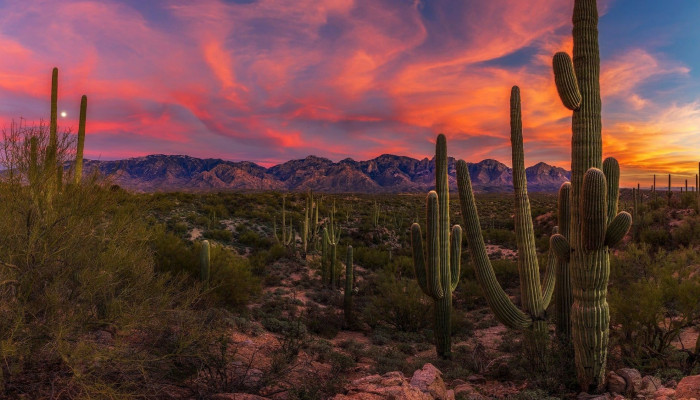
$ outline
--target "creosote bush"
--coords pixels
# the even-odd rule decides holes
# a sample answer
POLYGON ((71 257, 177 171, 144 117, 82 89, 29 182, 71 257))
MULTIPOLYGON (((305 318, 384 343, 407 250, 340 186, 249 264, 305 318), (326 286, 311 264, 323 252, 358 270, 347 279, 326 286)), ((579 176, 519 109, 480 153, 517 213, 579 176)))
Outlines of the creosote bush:
MULTIPOLYGON (((220 330, 218 321, 193 308, 199 299, 199 291, 179 278, 155 272, 153 254, 149 245, 150 229, 138 203, 129 201, 124 192, 114 191, 94 177, 79 184, 68 184, 68 177, 57 180, 56 168, 44 162, 48 142, 46 126, 25 127, 14 125, 4 132, 4 148, 0 149, 3 165, 8 171, 0 184, 0 321, 0 397, 65 398, 114 398, 138 395, 145 398, 162 396, 162 387, 196 374, 199 361, 207 354, 211 336, 220 330)), ((70 159, 70 137, 62 134, 55 158, 59 164, 70 159)))

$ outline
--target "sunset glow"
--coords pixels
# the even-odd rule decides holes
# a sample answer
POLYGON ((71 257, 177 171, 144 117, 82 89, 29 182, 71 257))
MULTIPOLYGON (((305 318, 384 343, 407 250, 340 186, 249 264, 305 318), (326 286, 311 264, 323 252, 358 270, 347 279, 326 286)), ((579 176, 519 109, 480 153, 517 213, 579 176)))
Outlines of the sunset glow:
MULTIPOLYGON (((364 160, 388 153, 421 158, 433 155, 435 135, 446 133, 449 155, 473 162, 492 157, 510 166, 508 103, 511 85, 520 85, 522 95, 526 166, 540 161, 570 169, 571 113, 559 102, 551 70, 551 57, 557 50, 571 52, 571 12, 574 0, 491 1, 301 0, 292 2, 276 0, 147 0, 101 1, 0 0, 0 125, 9 126, 11 119, 48 119, 51 67, 59 67, 59 107, 62 125, 76 129, 81 94, 89 96, 86 158, 109 160, 151 154, 177 154, 255 162, 266 167, 312 154, 337 161, 347 157, 364 160)), ((700 39, 700 2, 611 0, 601 3, 600 32, 604 154, 620 160, 623 185, 649 187, 653 174, 673 173, 679 186, 685 178, 694 184, 700 158, 700 39)))

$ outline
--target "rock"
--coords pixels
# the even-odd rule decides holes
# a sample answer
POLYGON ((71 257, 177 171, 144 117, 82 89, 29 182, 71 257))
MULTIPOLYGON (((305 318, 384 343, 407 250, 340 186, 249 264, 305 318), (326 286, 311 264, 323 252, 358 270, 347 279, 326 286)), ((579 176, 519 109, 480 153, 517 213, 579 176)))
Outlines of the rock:
POLYGON ((429 394, 434 399, 445 400, 447 397, 447 389, 442 377, 442 373, 436 367, 429 363, 425 363, 421 370, 416 370, 411 378, 410 385, 417 388, 424 393, 429 394))
POLYGON ((626 383, 625 379, 613 371, 611 371, 606 375, 607 389, 608 391, 614 393, 622 394, 626 392, 626 383))
POLYGON ((455 395, 454 390, 450 389, 446 391, 446 400, 455 400, 455 395))
POLYGON ((589 394, 585 392, 580 392, 577 397, 577 400, 612 400, 612 396, 611 395, 607 393, 603 394, 589 394))
POLYGON ((615 371, 618 375, 625 379, 626 383, 626 388, 624 394, 635 394, 640 391, 642 379, 640 372, 638 370, 631 368, 622 368, 615 371))
POLYGON ((643 377, 641 383, 639 393, 648 396, 652 395, 659 390, 662 386, 661 381, 659 378, 649 375, 643 377))
POLYGON ((700 375, 694 375, 685 377, 679 382, 677 386, 675 395, 677 399, 692 398, 700 399, 700 375))
POLYGON ((467 379, 468 382, 474 384, 481 384, 486 382, 486 378, 481 375, 475 374, 474 375, 470 375, 467 379))
POLYGON ((463 383, 455 387, 454 392, 455 397, 459 397, 462 400, 486 400, 486 397, 485 397, 479 393, 473 388, 471 384, 467 383, 463 383))
POLYGON ((675 397, 676 392, 674 389, 670 388, 664 388, 662 387, 654 393, 654 400, 665 400, 670 399, 675 397))
POLYGON ((335 400, 384 400, 388 399, 403 400, 434 400, 430 395, 411 385, 401 372, 394 371, 381 375, 372 375, 355 380, 345 387, 346 394, 339 394, 332 398, 335 400))
POLYGON ((611 399, 614 400, 625 400, 625 397, 622 395, 618 394, 616 395, 611 399))
POLYGON ((210 397, 211 400, 268 400, 268 398, 263 397, 251 394, 241 393, 222 393, 220 394, 215 394, 210 397))

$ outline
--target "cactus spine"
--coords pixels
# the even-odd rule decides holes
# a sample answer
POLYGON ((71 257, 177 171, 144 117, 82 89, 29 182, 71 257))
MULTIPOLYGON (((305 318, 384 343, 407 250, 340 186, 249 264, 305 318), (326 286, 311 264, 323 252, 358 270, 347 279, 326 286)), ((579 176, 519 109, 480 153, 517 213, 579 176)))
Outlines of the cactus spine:
POLYGON ((87 105, 87 98, 84 94, 81 99, 79 121, 78 138, 76 152, 76 157, 74 175, 74 184, 80 184, 82 176, 83 164, 83 155, 85 136, 86 115, 87 105))
POLYGON ((204 288, 208 289, 209 285, 210 275, 210 244, 208 240, 204 240, 201 247, 200 254, 200 280, 203 284, 204 288))
POLYGON ((353 319, 352 315, 353 301, 352 297, 353 297, 354 270, 353 261, 353 249, 350 244, 347 249, 346 270, 345 280, 344 303, 344 315, 347 326, 351 325, 353 319))
POLYGON ((451 326, 452 294, 458 284, 460 272, 461 240, 461 229, 460 225, 455 225, 450 233, 449 208, 449 194, 447 170, 447 153, 445 136, 441 134, 437 137, 435 161, 436 165, 436 190, 428 193, 426 213, 427 219, 426 237, 427 259, 424 255, 423 242, 420 225, 415 222, 411 228, 412 247, 415 273, 419 284, 424 293, 434 300, 435 334, 437 354, 441 357, 447 358, 451 357, 451 326))
POLYGON ((570 236, 568 241, 559 234, 554 236, 569 244, 573 302, 571 310, 571 322, 578 382, 582 390, 586 391, 602 389, 604 382, 609 326, 609 311, 606 299, 609 270, 609 247, 620 241, 631 225, 631 216, 625 212, 618 213, 611 221, 610 216, 617 212, 619 172, 616 162, 606 160, 607 168, 601 162, 602 156, 600 76, 600 61, 597 30, 598 16, 596 0, 575 0, 573 15, 573 64, 568 54, 561 52, 554 55, 553 64, 556 86, 564 105, 573 111, 572 120, 572 160, 570 236))
MULTIPOLYGON (((553 293, 556 265, 551 254, 546 273, 545 284, 541 285, 535 244, 534 231, 528 194, 524 160, 520 98, 519 87, 515 86, 511 89, 510 108, 515 220, 515 228, 518 251, 518 268, 520 280, 523 311, 514 305, 497 280, 486 251, 467 165, 464 160, 457 161, 457 176, 460 200, 468 245, 471 252, 477 279, 484 293, 488 303, 498 320, 508 327, 526 330, 527 348, 531 360, 536 368, 542 368, 546 349, 547 326, 545 312, 553 293)), ((559 267, 565 269, 566 263, 560 260, 559 267)), ((560 193, 567 189, 564 185, 560 193)))

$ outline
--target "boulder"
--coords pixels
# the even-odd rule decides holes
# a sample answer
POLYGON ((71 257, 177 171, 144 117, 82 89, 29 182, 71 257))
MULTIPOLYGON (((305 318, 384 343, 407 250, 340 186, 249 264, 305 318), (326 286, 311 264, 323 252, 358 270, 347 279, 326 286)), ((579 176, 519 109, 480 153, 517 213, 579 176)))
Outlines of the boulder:
POLYGON ((263 397, 251 394, 241 393, 221 393, 219 394, 215 394, 210 397, 211 400, 268 400, 268 398, 263 397))
POLYGON ((421 370, 416 370, 411 378, 410 385, 429 395, 434 399, 445 400, 447 399, 447 389, 442 377, 442 373, 436 367, 429 363, 425 363, 421 370))
POLYGON ((485 400, 486 398, 474 389, 471 384, 467 383, 462 383, 454 388, 454 396, 464 400, 485 400))
POLYGON ((381 375, 373 375, 361 378, 352 382, 345 388, 346 394, 335 395, 334 400, 385 400, 389 399, 402 400, 434 400, 430 395, 411 385, 401 372, 394 371, 381 375))
POLYGON ((651 396, 661 388, 663 387, 660 379, 654 376, 648 375, 643 377, 641 383, 639 393, 646 396, 651 396))
POLYGON ((607 390, 612 393, 622 394, 626 392, 626 386, 627 384, 624 378, 617 374, 613 371, 609 371, 606 377, 607 385, 607 390))
POLYGON ((675 395, 677 399, 688 399, 693 398, 700 399, 700 375, 696 375, 692 376, 688 376, 683 378, 677 385, 675 395))
POLYGON ((675 389, 662 387, 654 393, 654 397, 653 395, 654 400, 664 400, 676 398, 675 397, 676 392, 675 389))
POLYGON ((640 391, 642 381, 642 377, 639 371, 635 369, 631 368, 622 368, 615 371, 618 375, 625 379, 626 385, 625 394, 635 394, 640 391))
POLYGON ((582 392, 577 395, 577 400, 612 400, 613 397, 608 393, 600 394, 589 394, 585 392, 582 392))

